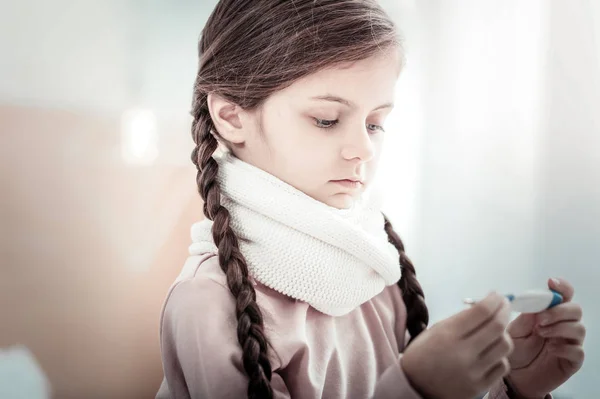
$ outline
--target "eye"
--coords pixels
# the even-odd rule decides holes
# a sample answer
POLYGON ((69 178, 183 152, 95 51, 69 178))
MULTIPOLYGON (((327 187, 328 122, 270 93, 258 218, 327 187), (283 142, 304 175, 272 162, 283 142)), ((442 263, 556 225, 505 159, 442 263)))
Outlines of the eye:
POLYGON ((334 120, 326 120, 322 119, 314 118, 317 123, 317 127, 325 129, 327 129, 331 128, 336 125, 339 121, 338 119, 334 120))
POLYGON ((385 128, 384 130, 383 126, 372 124, 367 124, 367 128, 371 131, 375 132, 377 130, 381 130, 379 131, 385 132, 385 128))

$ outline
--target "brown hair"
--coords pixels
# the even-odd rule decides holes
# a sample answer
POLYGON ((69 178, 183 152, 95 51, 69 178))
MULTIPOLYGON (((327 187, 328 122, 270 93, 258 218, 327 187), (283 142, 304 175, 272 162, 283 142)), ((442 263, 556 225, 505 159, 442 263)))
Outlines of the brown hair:
MULTIPOLYGON (((204 202, 203 209, 204 215, 214 222, 212 233, 218 252, 220 267, 226 275, 228 287, 236 301, 237 331, 238 340, 243 350, 243 366, 249 378, 248 393, 249 398, 270 398, 273 394, 270 382, 272 371, 268 356, 268 341, 263 328, 263 317, 256 300, 256 293, 249 278, 247 263, 238 246, 238 240, 230 224, 230 212, 221 204, 219 187, 216 180, 218 166, 212 156, 218 146, 218 134, 212 122, 207 101, 208 93, 215 93, 245 109, 256 109, 273 93, 290 85, 297 80, 326 67, 339 66, 368 58, 382 51, 401 49, 395 25, 374 0, 220 0, 203 29, 199 45, 200 62, 193 93, 192 132, 196 146, 192 153, 192 160, 198 169, 197 178, 198 190, 204 202)), ((402 277, 398 283, 407 309, 407 328, 413 339, 428 325, 428 313, 422 289, 416 278, 415 269, 405 253, 403 243, 386 217, 385 227, 389 240, 399 251, 402 277)))

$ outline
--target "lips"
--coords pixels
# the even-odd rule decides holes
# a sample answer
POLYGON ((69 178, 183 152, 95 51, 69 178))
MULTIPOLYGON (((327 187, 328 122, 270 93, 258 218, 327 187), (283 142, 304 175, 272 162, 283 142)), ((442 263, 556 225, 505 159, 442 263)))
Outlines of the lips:
POLYGON ((337 182, 342 182, 344 181, 349 182, 360 183, 362 184, 363 182, 361 178, 353 177, 352 178, 348 178, 336 180, 332 180, 332 181, 337 182))
POLYGON ((344 179, 340 180, 332 180, 332 182, 339 186, 343 187, 346 189, 358 189, 363 186, 362 185, 363 183, 359 180, 344 179))
POLYGON ((342 179, 340 180, 334 180, 334 182, 343 182, 352 183, 361 184, 363 183, 359 180, 346 179, 342 179))

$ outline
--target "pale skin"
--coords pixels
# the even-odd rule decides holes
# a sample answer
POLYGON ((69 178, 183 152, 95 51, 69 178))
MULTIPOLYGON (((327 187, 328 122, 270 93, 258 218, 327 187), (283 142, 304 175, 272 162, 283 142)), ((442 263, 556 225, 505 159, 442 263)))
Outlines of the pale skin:
MULTIPOLYGON (((259 109, 245 110, 212 93, 207 97, 212 120, 221 139, 238 158, 266 171, 315 199, 335 208, 348 208, 372 182, 377 169, 383 143, 386 118, 392 110, 396 84, 400 71, 399 53, 391 51, 341 68, 333 68, 316 72, 271 95, 259 109), (342 179, 356 179, 362 182, 351 187, 335 181, 342 179)), ((440 322, 422 333, 405 352, 402 358, 402 366, 414 387, 434 398, 470 398, 484 391, 504 377, 518 393, 520 398, 541 398, 562 384, 581 368, 584 358, 583 343, 585 336, 581 306, 573 302, 574 288, 565 280, 548 280, 549 287, 563 294, 566 302, 536 315, 521 315, 509 324, 508 302, 494 292, 474 306, 440 322), (547 327, 539 328, 540 323, 547 318, 547 327), (432 378, 437 379, 438 384, 432 384, 432 378)))
POLYGON ((259 110, 245 111, 217 96, 209 95, 209 106, 214 123, 220 135, 227 141, 232 152, 239 158, 268 172, 317 200, 337 208, 349 208, 352 203, 371 183, 377 167, 383 142, 383 128, 385 120, 392 109, 396 82, 399 74, 399 62, 396 52, 354 64, 351 68, 323 70, 307 77, 270 96, 259 110), (348 188, 331 181, 353 177, 360 178, 364 183, 357 188, 348 188), (331 99, 314 99, 329 94, 349 103, 347 105, 331 99))

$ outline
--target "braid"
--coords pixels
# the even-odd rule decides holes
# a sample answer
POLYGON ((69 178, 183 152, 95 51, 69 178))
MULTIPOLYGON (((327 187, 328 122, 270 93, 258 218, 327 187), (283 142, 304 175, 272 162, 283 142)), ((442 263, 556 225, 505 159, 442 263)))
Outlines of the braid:
POLYGON ((219 143, 212 133, 214 128, 209 112, 206 93, 202 92, 195 96, 192 113, 194 119, 192 125, 192 133, 196 146, 192 153, 192 160, 198 169, 197 176, 198 190, 204 202, 203 209, 204 215, 214 222, 212 229, 213 240, 218 249, 218 256, 220 267, 226 275, 228 287, 236 302, 237 332, 238 341, 243 349, 243 366, 249 378, 248 391, 248 398, 272 398, 273 394, 270 382, 272 373, 271 366, 268 356, 268 343, 264 330, 263 316, 256 300, 256 292, 249 278, 248 267, 238 245, 238 240, 230 225, 230 213, 220 202, 220 189, 217 182, 218 164, 212 156, 219 143))
POLYGON ((407 345, 423 331, 426 329, 429 321, 429 313, 424 298, 424 293, 422 288, 416 277, 416 272, 414 266, 410 260, 406 255, 403 242, 393 228, 388 218, 384 214, 384 228, 388 236, 389 242, 393 244, 400 254, 400 264, 402 272, 402 276, 398 283, 398 285, 402 292, 402 297, 407 309, 407 318, 406 325, 411 337, 407 345))

